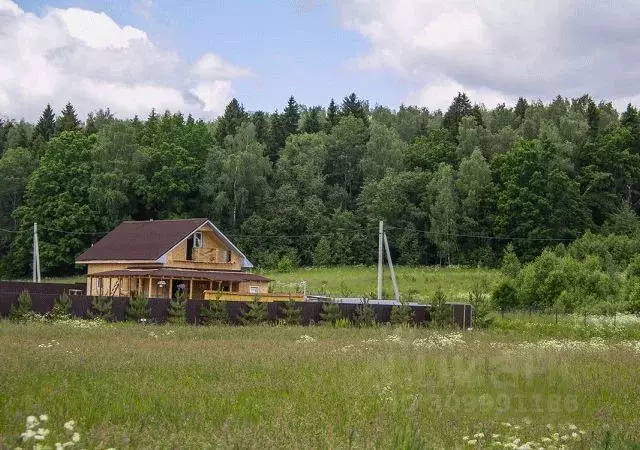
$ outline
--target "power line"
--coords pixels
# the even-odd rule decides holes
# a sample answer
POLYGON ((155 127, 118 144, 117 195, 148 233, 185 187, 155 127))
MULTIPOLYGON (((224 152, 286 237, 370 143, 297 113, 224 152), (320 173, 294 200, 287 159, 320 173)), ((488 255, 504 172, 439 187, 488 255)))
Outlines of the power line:
MULTIPOLYGON (((577 238, 538 238, 534 237, 482 235, 474 234, 450 233, 422 230, 411 228, 391 226, 385 226, 386 230, 409 231, 428 236, 440 236, 475 239, 486 240, 509 241, 527 241, 550 242, 573 242, 577 238)), ((371 229, 354 230, 352 229, 336 229, 328 233, 310 233, 290 235, 286 234, 250 234, 234 233, 226 234, 226 236, 236 238, 244 238, 297 239, 310 238, 333 237, 338 233, 344 233, 361 234, 362 236, 375 235, 377 230, 371 229)), ((70 231, 53 228, 39 226, 39 230, 45 230, 50 232, 71 235, 98 236, 103 236, 109 233, 109 231, 96 232, 70 231)), ((0 228, 0 232, 13 234, 30 233, 30 230, 12 230, 0 228)))
POLYGON ((569 242, 576 241, 576 238, 546 238, 524 237, 493 236, 487 235, 464 234, 454 233, 446 233, 423 230, 418 230, 410 228, 405 228, 390 226, 386 226, 385 228, 390 230, 413 231, 421 234, 441 236, 458 237, 482 239, 487 240, 503 240, 510 241, 514 240, 531 241, 569 242))

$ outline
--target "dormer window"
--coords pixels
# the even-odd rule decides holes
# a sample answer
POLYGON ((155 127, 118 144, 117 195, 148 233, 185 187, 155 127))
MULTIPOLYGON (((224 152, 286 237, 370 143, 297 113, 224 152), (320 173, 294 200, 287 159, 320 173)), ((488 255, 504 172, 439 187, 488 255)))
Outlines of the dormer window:
POLYGON ((199 231, 194 233, 193 238, 193 248, 203 248, 203 236, 202 232, 199 231))

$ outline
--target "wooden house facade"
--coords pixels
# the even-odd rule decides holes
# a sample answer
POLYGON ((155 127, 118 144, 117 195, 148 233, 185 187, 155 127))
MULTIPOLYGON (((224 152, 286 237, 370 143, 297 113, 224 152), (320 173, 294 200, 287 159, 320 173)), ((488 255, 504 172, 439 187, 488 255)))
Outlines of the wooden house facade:
POLYGON ((75 263, 87 266, 87 295, 98 296, 132 296, 140 294, 150 298, 173 298, 181 291, 188 299, 205 299, 205 291, 247 295, 268 294, 270 279, 246 271, 254 266, 239 249, 208 219, 182 219, 180 220, 138 221, 124 222, 78 257, 75 263))

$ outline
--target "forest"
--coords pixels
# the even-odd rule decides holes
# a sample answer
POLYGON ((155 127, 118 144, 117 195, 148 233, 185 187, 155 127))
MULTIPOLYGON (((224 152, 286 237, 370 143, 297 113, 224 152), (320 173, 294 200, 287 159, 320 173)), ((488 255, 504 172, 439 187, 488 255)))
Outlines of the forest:
POLYGON ((301 105, 291 96, 281 112, 248 111, 234 98, 216 121, 207 122, 176 112, 150 112, 147 118, 118 119, 107 109, 97 110, 82 121, 70 103, 58 114, 48 104, 35 124, 3 117, 0 129, 0 277, 24 277, 30 273, 33 222, 38 222, 42 270, 47 275, 75 274, 74 257, 122 221, 194 217, 210 217, 260 268, 368 264, 376 263, 378 220, 384 220, 394 260, 401 265, 437 264, 492 267, 501 264, 505 250, 519 261, 531 261, 549 247, 568 246, 582 235, 625 236, 634 242, 639 230, 637 216, 640 200, 640 114, 631 104, 620 114, 609 102, 596 102, 587 95, 574 99, 558 97, 550 103, 521 99, 514 105, 501 104, 492 109, 474 103, 465 93, 458 93, 446 112, 402 105, 396 110, 367 102, 353 93, 324 107, 301 105))

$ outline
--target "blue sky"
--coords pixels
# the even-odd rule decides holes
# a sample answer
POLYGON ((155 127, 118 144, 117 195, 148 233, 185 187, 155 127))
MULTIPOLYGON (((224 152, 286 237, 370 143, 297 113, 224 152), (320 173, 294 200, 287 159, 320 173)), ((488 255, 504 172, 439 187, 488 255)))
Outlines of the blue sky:
POLYGON ((394 75, 384 71, 362 71, 351 62, 356 55, 365 52, 368 44, 362 36, 341 26, 338 9, 329 1, 299 0, 266 1, 248 0, 179 1, 157 0, 149 3, 139 2, 87 0, 23 0, 17 2, 23 9, 41 15, 49 8, 64 8, 75 7, 104 12, 121 25, 129 25, 144 30, 155 43, 174 50, 191 64, 204 52, 214 52, 229 62, 250 69, 254 75, 233 82, 235 94, 248 109, 282 110, 290 94, 294 95, 299 102, 310 105, 327 105, 331 97, 338 100, 353 91, 374 103, 397 105, 403 100, 403 88, 394 75))
POLYGON ((558 95, 570 98, 589 93, 594 99, 612 101, 619 108, 640 101, 640 29, 634 19, 640 15, 640 2, 631 0, 608 3, 571 0, 560 2, 485 0, 281 0, 271 1, 233 0, 0 0, 0 116, 35 120, 48 102, 58 111, 70 100, 82 116, 95 109, 108 107, 119 116, 147 115, 151 108, 177 110, 205 118, 215 118, 234 95, 250 110, 281 110, 291 94, 302 104, 326 106, 332 97, 338 101, 352 92, 374 104, 397 108, 401 103, 445 110, 459 90, 466 92, 472 101, 491 107, 503 102, 513 106, 520 95, 530 100, 548 101, 558 95))

